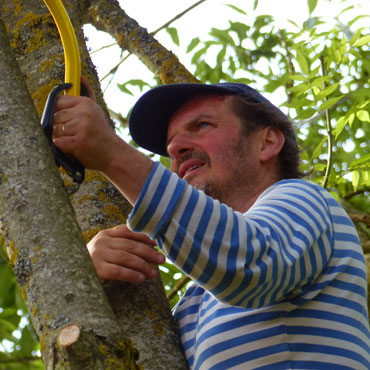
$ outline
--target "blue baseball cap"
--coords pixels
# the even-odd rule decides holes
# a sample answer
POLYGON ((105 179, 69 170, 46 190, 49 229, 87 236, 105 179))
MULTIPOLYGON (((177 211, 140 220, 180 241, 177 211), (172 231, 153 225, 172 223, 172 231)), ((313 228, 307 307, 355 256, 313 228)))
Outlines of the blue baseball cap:
POLYGON ((259 103, 264 103, 269 105, 278 111, 287 119, 286 115, 258 92, 246 84, 238 83, 220 83, 212 84, 190 83, 181 83, 162 85, 152 89, 147 92, 137 101, 132 110, 129 119, 129 127, 130 133, 133 139, 139 146, 152 152, 164 156, 168 156, 166 145, 168 124, 174 113, 185 103, 189 100, 202 94, 239 95, 246 97, 252 102, 259 103))

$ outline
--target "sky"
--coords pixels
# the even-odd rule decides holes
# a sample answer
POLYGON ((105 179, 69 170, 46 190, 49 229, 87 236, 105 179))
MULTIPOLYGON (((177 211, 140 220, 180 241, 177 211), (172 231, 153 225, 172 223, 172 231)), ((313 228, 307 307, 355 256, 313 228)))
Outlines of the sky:
MULTIPOLYGON (((259 0, 256 12, 252 9, 255 0, 207 0, 192 10, 180 19, 170 25, 178 29, 180 41, 180 47, 176 47, 165 30, 158 33, 155 37, 160 43, 177 55, 182 63, 192 72, 193 68, 190 63, 190 57, 185 51, 191 39, 198 37, 209 40, 208 33, 212 27, 219 28, 226 28, 230 19, 241 21, 245 22, 245 16, 241 15, 225 4, 231 4, 238 7, 247 13, 249 19, 253 22, 253 18, 261 14, 272 14, 277 24, 285 28, 294 26, 287 21, 291 20, 300 25, 308 18, 308 11, 307 0, 259 0)), ((150 32, 155 30, 198 0, 191 0, 179 1, 173 0, 119 0, 123 9, 127 14, 150 32)), ((134 78, 152 81, 152 75, 142 63, 137 60, 135 56, 130 56, 119 70, 114 81, 109 86, 105 94, 105 98, 112 110, 126 115, 132 105, 142 93, 137 89, 132 97, 123 97, 123 94, 117 94, 118 90, 116 84, 134 78)), ((97 68, 100 79, 107 74, 120 58, 120 47, 111 47, 93 53, 92 58, 97 68)), ((103 46, 115 42, 109 36, 88 26, 84 31, 90 40, 88 44, 92 51, 98 50, 103 46)), ((318 16, 332 15, 339 11, 338 0, 319 0, 318 5, 313 15, 318 16)), ((362 14, 370 14, 370 0, 361 0, 362 14)), ((343 0, 342 8, 348 6, 357 1, 343 0)), ((107 78, 102 83, 103 90, 110 79, 107 78)))

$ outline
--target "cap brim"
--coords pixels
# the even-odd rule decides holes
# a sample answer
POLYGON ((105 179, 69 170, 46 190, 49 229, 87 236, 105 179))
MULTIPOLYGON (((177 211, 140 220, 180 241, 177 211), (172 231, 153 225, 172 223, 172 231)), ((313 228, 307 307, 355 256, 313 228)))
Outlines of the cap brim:
POLYGON ((170 119, 175 112, 188 100, 198 95, 209 93, 226 94, 235 93, 228 89, 221 86, 201 84, 201 83, 190 84, 173 84, 163 85, 152 89, 143 95, 137 102, 133 108, 129 120, 129 127, 132 138, 137 144, 143 148, 164 156, 168 155, 166 148, 167 128, 170 119))

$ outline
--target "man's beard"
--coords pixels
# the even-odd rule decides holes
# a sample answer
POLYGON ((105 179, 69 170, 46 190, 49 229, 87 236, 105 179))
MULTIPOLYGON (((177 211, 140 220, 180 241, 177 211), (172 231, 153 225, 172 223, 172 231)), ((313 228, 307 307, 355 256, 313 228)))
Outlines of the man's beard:
MULTIPOLYGON (((256 168, 251 162, 248 137, 242 136, 233 142, 233 145, 223 151, 223 152, 219 154, 220 162, 224 161, 228 169, 229 176, 224 178, 223 181, 216 181, 213 179, 206 180, 202 183, 194 183, 193 186, 197 189, 227 205, 232 206, 234 200, 239 198, 239 196, 251 192, 255 184, 254 179, 256 179, 256 168)), ((189 155, 189 157, 196 157, 202 159, 209 166, 211 161, 206 153, 194 153, 189 155)))

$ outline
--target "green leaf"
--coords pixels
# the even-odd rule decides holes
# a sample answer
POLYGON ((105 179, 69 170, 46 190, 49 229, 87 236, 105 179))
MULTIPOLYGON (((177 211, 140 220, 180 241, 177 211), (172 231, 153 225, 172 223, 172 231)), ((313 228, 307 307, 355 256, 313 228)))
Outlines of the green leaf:
POLYGON ((359 110, 361 111, 356 112, 356 117, 361 121, 366 122, 370 122, 370 117, 369 112, 364 110, 359 110))
POLYGON ((325 171, 326 167, 326 164, 324 163, 317 163, 316 165, 315 163, 314 170, 318 172, 325 171))
MULTIPOLYGON (((242 15, 247 15, 247 13, 243 10, 239 8, 234 5, 230 4, 226 4, 226 5, 234 10, 239 13, 244 14, 242 15)), ((256 3, 256 0, 255 1, 256 3)), ((258 1, 257 2, 258 4, 258 1)))
POLYGON ((331 98, 327 100, 323 103, 320 105, 319 110, 321 111, 329 109, 337 103, 344 95, 341 95, 341 96, 333 98, 331 98))
POLYGON ((206 54, 207 50, 208 50, 208 46, 206 46, 202 48, 195 53, 192 58, 191 61, 192 64, 196 64, 199 63, 199 59, 206 54))
POLYGON ((316 112, 316 110, 312 108, 309 108, 304 110, 295 117, 294 120, 303 120, 311 118, 316 112))
POLYGON ((1 319, 0 320, 0 326, 1 334, 4 335, 4 332, 8 332, 9 334, 13 332, 13 331, 17 329, 17 327, 7 320, 1 319))
MULTIPOLYGON (((312 159, 316 158, 322 153, 322 149, 324 144, 327 140, 328 139, 327 136, 325 136, 318 145, 315 149, 312 154, 312 159)), ((326 165, 325 164, 323 169, 325 169, 326 165)))
POLYGON ((166 30, 167 32, 170 36, 173 42, 178 46, 179 46, 180 42, 179 43, 179 38, 177 29, 173 27, 167 27, 166 30))
POLYGON ((341 133, 345 127, 347 122, 347 120, 346 116, 343 116, 339 118, 336 124, 336 126, 334 130, 332 131, 336 141, 338 138, 338 137, 341 133))
POLYGON ((370 43, 370 35, 369 35, 362 37, 355 42, 353 46, 360 47, 366 44, 370 43))
POLYGON ((311 88, 309 84, 302 83, 302 84, 295 86, 286 90, 290 91, 288 92, 298 93, 302 93, 307 92, 311 88))
POLYGON ((316 77, 320 70, 320 66, 316 68, 312 71, 310 73, 308 77, 310 79, 314 78, 315 77, 316 77))
POLYGON ((311 86, 314 87, 322 87, 326 81, 327 81, 332 78, 329 76, 320 76, 316 78, 311 82, 311 86))
POLYGON ((323 99, 325 98, 334 92, 340 84, 341 83, 335 83, 320 91, 316 96, 317 99, 323 99))
POLYGON ((192 51, 200 42, 200 41, 199 37, 195 37, 197 38, 193 38, 189 44, 186 51, 188 53, 192 51))
POLYGON ((210 34, 211 36, 215 37, 218 41, 227 45, 235 45, 235 43, 232 37, 229 35, 228 30, 222 30, 214 28, 212 28, 210 34))
POLYGON ((370 187, 370 171, 362 171, 362 173, 363 181, 362 181, 364 185, 368 187, 369 185, 370 187))
POLYGON ((302 81, 306 81, 307 79, 308 78, 300 74, 294 74, 292 75, 288 75, 287 77, 292 80, 302 81))
POLYGON ((250 26, 240 22, 230 22, 231 26, 231 30, 233 30, 237 34, 240 41, 241 42, 247 38, 248 32, 250 30, 250 26))
POLYGON ((339 16, 350 10, 354 9, 354 5, 351 5, 347 7, 341 11, 338 15, 339 16))
POLYGON ((236 69, 236 65, 233 57, 231 55, 229 58, 229 67, 228 67, 231 73, 234 74, 235 74, 237 67, 236 69))
POLYGON ((351 162, 350 165, 351 168, 354 168, 361 165, 365 163, 370 163, 370 154, 365 154, 367 155, 364 155, 360 158, 351 162))
POLYGON ((130 95, 134 95, 133 94, 128 88, 127 85, 135 86, 140 88, 140 91, 142 91, 145 86, 150 86, 148 83, 142 80, 138 79, 132 79, 122 84, 117 84, 118 87, 121 91, 130 95))
POLYGON ((355 170, 354 172, 353 170, 352 177, 352 184, 355 192, 357 190, 359 183, 360 178, 360 174, 359 171, 355 170))
POLYGON ((216 60, 217 66, 220 66, 220 68, 225 60, 226 50, 226 48, 222 48, 218 54, 216 60))
POLYGON ((256 9, 258 5, 258 0, 255 0, 254 3, 253 10, 257 10, 256 9))
POLYGON ((336 49, 334 52, 334 59, 337 64, 339 64, 341 61, 342 57, 341 53, 339 49, 336 49))
POLYGON ((298 24, 291 20, 289 20, 287 21, 298 28, 300 28, 298 25, 298 24))
POLYGON ((309 0, 307 1, 308 3, 309 14, 312 14, 316 7, 318 2, 318 0, 309 0))
POLYGON ((170 169, 171 165, 171 159, 168 157, 160 156, 160 163, 162 164, 169 169, 170 169))
POLYGON ((307 61, 305 57, 301 52, 297 50, 296 52, 297 54, 297 60, 301 70, 302 71, 304 75, 308 76, 309 72, 309 66, 307 61))
POLYGON ((16 314, 17 310, 14 308, 7 308, 3 309, 0 313, 0 319, 3 319, 13 315, 16 314))

